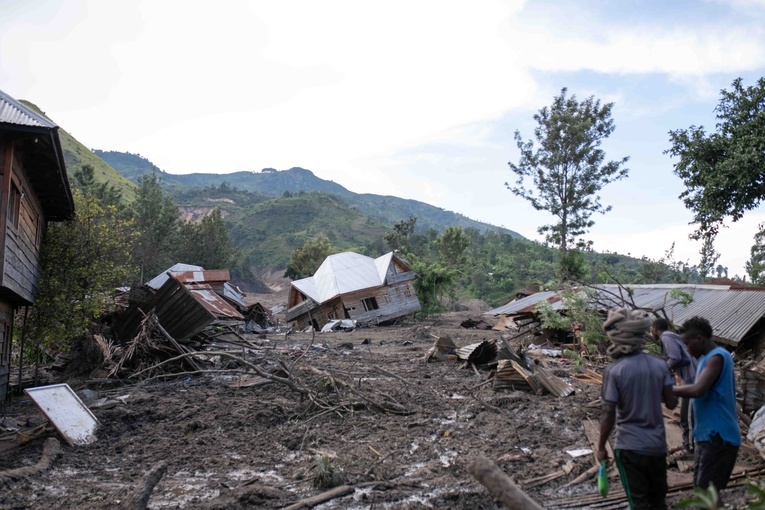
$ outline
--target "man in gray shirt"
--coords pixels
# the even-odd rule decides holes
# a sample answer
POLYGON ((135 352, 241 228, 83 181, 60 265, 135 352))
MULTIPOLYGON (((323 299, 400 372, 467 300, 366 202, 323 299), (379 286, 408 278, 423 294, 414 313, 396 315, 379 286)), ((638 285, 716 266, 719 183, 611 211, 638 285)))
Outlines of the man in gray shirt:
MULTIPOLYGON (((669 324, 667 320, 660 318, 653 321, 650 334, 660 343, 662 356, 671 372, 675 375, 686 385, 694 383, 698 363, 696 359, 689 354, 679 335, 669 330, 669 324)), ((691 432, 691 420, 689 416, 690 398, 681 397, 680 423, 683 434, 683 451, 681 452, 683 457, 691 457, 693 452, 693 444, 691 432)))
POLYGON ((599 461, 607 457, 606 443, 611 432, 616 427, 615 459, 620 472, 620 477, 632 509, 658 510, 666 509, 667 478, 666 473, 666 439, 661 405, 663 400, 669 409, 673 409, 678 402, 672 391, 674 381, 665 363, 659 359, 644 353, 641 349, 652 321, 644 311, 622 308, 609 311, 604 327, 611 343, 607 353, 615 360, 606 369, 603 376, 602 396, 603 410, 601 418, 597 457, 599 461))

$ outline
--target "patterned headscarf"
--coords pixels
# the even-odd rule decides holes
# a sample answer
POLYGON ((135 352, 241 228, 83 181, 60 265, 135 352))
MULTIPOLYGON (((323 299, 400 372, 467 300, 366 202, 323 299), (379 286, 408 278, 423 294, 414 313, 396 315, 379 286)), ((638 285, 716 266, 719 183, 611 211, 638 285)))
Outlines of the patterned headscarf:
POLYGON ((626 308, 617 308, 609 311, 607 318, 603 325, 607 335, 612 344, 608 347, 607 352, 614 359, 631 353, 641 348, 645 340, 647 332, 651 325, 651 320, 645 311, 639 310, 633 310, 626 308))

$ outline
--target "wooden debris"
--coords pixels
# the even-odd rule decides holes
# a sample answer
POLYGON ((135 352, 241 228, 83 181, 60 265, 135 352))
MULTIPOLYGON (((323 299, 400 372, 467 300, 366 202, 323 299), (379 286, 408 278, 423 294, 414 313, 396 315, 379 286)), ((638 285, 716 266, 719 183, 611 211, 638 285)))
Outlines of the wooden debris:
POLYGON ((156 463, 151 468, 144 476, 141 481, 130 495, 124 500, 119 503, 118 510, 146 510, 149 499, 154 488, 164 475, 167 469, 167 461, 163 460, 156 463))
POLYGON ((509 478, 506 474, 487 458, 480 454, 469 466, 468 470, 475 479, 484 486, 493 497, 508 508, 520 510, 542 510, 542 506, 532 499, 509 478))
POLYGON ((345 485, 341 485, 315 496, 303 499, 295 503, 284 508, 283 510, 300 510, 306 508, 311 508, 317 505, 345 495, 355 490, 352 486, 345 485))
POLYGON ((43 472, 49 469, 52 465, 57 456, 61 453, 61 446, 59 441, 54 438, 47 438, 44 444, 42 454, 39 461, 35 465, 22 467, 0 472, 0 482, 4 482, 21 478, 32 476, 43 472))
POLYGON ((572 375, 572 378, 585 382, 602 385, 602 375, 590 369, 584 369, 582 373, 576 373, 572 375))

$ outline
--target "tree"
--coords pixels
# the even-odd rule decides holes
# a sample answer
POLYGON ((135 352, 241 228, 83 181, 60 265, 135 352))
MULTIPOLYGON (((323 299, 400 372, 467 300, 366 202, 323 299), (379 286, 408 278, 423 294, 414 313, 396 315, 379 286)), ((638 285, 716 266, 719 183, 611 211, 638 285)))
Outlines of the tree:
POLYGON ((147 174, 139 178, 139 188, 136 200, 132 205, 132 210, 135 221, 135 227, 139 234, 135 246, 136 258, 139 265, 141 283, 147 277, 152 277, 178 260, 172 260, 173 253, 177 248, 180 217, 178 208, 170 197, 162 190, 159 179, 156 174, 147 174))
POLYGON ((293 252, 286 270, 284 276, 296 280, 312 276, 327 257, 335 252, 328 238, 321 234, 312 239, 307 241, 293 252))
POLYGON ((122 192, 112 185, 108 185, 106 182, 98 183, 95 178, 95 171, 92 165, 86 164, 74 172, 72 181, 75 188, 81 190, 86 194, 93 195, 105 205, 111 205, 121 207, 122 199, 122 192))
POLYGON ((417 218, 415 217, 409 217, 408 220, 401 220, 395 223, 393 232, 385 233, 385 240, 391 250, 401 253, 405 255, 411 253, 411 241, 414 235, 417 218))
POLYGON ((463 264, 465 260, 464 253, 470 244, 471 240, 469 236, 463 232, 462 227, 447 227, 442 235, 436 239, 435 244, 438 250, 440 259, 446 267, 454 267, 463 264))
POLYGON ((215 208, 212 212, 204 217, 197 224, 187 223, 182 225, 180 231, 180 245, 179 256, 184 262, 201 266, 207 269, 230 269, 236 264, 239 253, 232 247, 230 237, 224 221, 220 208, 215 208))
POLYGON ((750 258, 745 264, 745 269, 749 277, 752 284, 757 285, 765 285, 765 224, 760 224, 759 230, 754 237, 754 244, 750 250, 750 258))
POLYGON ((710 235, 705 235, 703 244, 701 250, 700 249, 701 259, 699 265, 699 269, 702 279, 707 277, 714 269, 714 267, 721 255, 714 249, 714 238, 710 235))
POLYGON ((535 149, 533 140, 524 142, 519 131, 515 131, 515 140, 520 153, 519 163, 508 162, 510 167, 517 177, 516 185, 504 184, 516 195, 528 200, 535 209, 547 211, 558 219, 555 224, 539 227, 539 233, 545 235, 547 240, 557 246, 563 256, 572 245, 595 224, 590 218, 594 212, 604 213, 610 210, 612 206, 602 206, 598 193, 605 185, 628 176, 628 169, 623 166, 628 161, 627 157, 617 161, 604 162, 606 153, 599 146, 613 131, 615 127, 611 114, 613 103, 603 105, 592 96, 581 102, 577 101, 576 96, 566 97, 567 89, 563 87, 560 96, 555 97, 551 106, 542 108, 533 118, 538 124, 533 133, 539 146, 535 149), (531 180, 533 187, 526 187, 527 178, 531 180))
POLYGON ((115 288, 126 284, 134 269, 131 253, 131 247, 135 237, 132 221, 124 218, 115 205, 106 205, 94 195, 75 188, 73 195, 75 206, 75 217, 72 221, 51 224, 42 247, 42 266, 39 295, 33 309, 31 328, 33 336, 44 345, 50 345, 55 341, 60 347, 86 331, 90 323, 113 304, 111 293, 115 288))
POLYGON ((733 82, 731 91, 723 89, 719 103, 715 109, 717 121, 715 133, 707 133, 702 125, 669 132, 672 147, 666 151, 670 156, 680 158, 674 166, 674 173, 682 179, 687 189, 680 195, 686 207, 694 213, 694 222, 698 228, 691 237, 698 239, 708 236, 715 237, 726 217, 730 216, 734 222, 740 219, 745 212, 757 207, 765 196, 765 180, 762 176, 765 171, 765 78, 760 78, 755 86, 744 87, 740 77, 733 82))

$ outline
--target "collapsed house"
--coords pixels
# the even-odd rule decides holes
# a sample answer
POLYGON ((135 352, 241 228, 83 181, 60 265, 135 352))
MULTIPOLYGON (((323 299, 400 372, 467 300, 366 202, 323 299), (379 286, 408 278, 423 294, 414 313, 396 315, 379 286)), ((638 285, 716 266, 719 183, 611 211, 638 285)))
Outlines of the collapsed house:
POLYGON ((330 321, 340 319, 351 319, 361 323, 382 323, 421 311, 421 307, 412 283, 419 276, 392 251, 375 259, 353 252, 346 252, 328 256, 313 276, 292 282, 289 297, 286 320, 295 322, 299 330, 310 326, 317 331, 330 321))
POLYGON ((38 285, 41 269, 41 246, 48 221, 61 221, 72 219, 74 204, 59 138, 57 125, 0 91, 0 201, 6 208, 0 216, 0 399, 4 399, 8 390, 14 312, 18 307, 34 305, 39 289, 38 285))
MULTIPOLYGON (((678 327, 689 318, 699 316, 706 318, 713 328, 713 340, 732 349, 751 352, 760 359, 765 349, 765 293, 763 287, 747 287, 739 285, 713 285, 665 284, 621 286, 604 284, 590 287, 581 291, 587 293, 590 306, 604 313, 611 307, 626 306, 647 310, 667 319, 673 326, 678 327)), ((554 291, 542 291, 510 302, 503 306, 484 313, 498 318, 496 329, 506 329, 512 325, 517 327, 534 322, 537 307, 542 301, 561 313, 566 313, 567 305, 560 292, 554 291)), ((745 412, 756 410, 765 404, 765 361, 742 368, 743 408, 745 412)))
MULTIPOLYGON (((656 312, 676 327, 695 315, 706 318, 713 327, 715 341, 734 348, 745 347, 758 351, 765 347, 765 293, 762 288, 727 285, 661 284, 621 286, 609 284, 599 284, 580 291, 589 293, 589 301, 592 308, 605 312, 610 308, 625 306, 656 312)), ((549 303, 553 309, 565 313, 567 306, 564 297, 557 291, 543 291, 525 297, 484 313, 486 315, 497 317, 505 324, 509 319, 516 323, 530 320, 535 314, 537 305, 543 301, 549 303)))
POLYGON ((261 321, 254 324, 259 329, 269 328, 270 315, 266 314, 266 309, 257 303, 248 306, 245 300, 245 295, 236 287, 229 283, 230 275, 228 269, 204 270, 202 267, 178 263, 160 274, 132 293, 129 307, 119 321, 117 329, 118 336, 125 342, 134 337, 144 317, 152 311, 156 314, 159 323, 173 339, 179 342, 184 342, 210 328, 217 326, 230 326, 238 328, 245 325, 250 321, 261 321))

